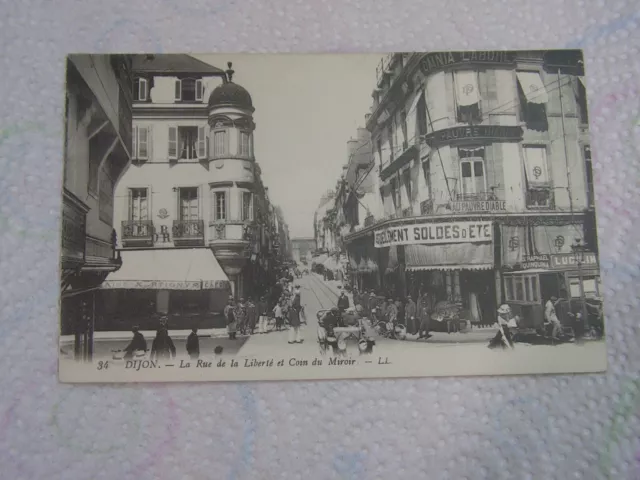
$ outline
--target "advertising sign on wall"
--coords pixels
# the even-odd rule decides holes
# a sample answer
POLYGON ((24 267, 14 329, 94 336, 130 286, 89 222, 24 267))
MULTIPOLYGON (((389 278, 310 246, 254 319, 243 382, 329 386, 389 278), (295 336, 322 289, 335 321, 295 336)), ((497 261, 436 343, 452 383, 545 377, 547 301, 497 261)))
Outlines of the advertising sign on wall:
POLYGON ((476 222, 458 222, 428 223, 393 226, 374 231, 374 243, 376 248, 380 248, 398 245, 425 244, 468 243, 488 242, 492 240, 492 223, 488 221, 480 221, 476 222))

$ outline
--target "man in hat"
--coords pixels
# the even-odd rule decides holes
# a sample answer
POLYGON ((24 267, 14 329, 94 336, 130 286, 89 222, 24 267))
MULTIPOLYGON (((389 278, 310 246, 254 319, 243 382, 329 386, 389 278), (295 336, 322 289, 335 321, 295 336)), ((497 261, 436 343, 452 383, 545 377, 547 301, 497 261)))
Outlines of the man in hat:
POLYGON ((409 334, 414 335, 418 333, 419 327, 417 317, 417 306, 413 299, 409 296, 406 303, 405 312, 407 331, 409 334))
POLYGON ((195 326, 187 339, 186 344, 186 349, 189 356, 192 360, 197 360, 200 354, 199 343, 199 338, 197 334, 198 329, 195 326))
POLYGON ((225 320, 226 320, 229 339, 236 339, 237 328, 237 324, 235 316, 235 302, 233 296, 229 296, 224 311, 225 320))
POLYGON ((246 329, 250 335, 253 335, 257 321, 258 315, 258 310, 256 306, 251 298, 249 298, 246 305, 246 329))
POLYGON ((340 311, 341 314, 349 308, 349 300, 344 291, 345 290, 341 290, 340 295, 337 301, 337 307, 340 311))
POLYGON ((357 288, 354 287, 352 297, 354 306, 362 305, 361 304, 361 296, 357 288))
POLYGON ((143 335, 139 331, 139 326, 133 326, 132 329, 133 337, 130 343, 124 350, 125 352, 124 359, 129 359, 133 358, 134 352, 137 351, 147 351, 147 343, 143 335))
POLYGON ((559 336, 562 331, 562 326, 557 316, 556 307, 560 302, 556 296, 551 296, 545 305, 545 311, 544 313, 546 321, 552 324, 552 339, 557 340, 559 336))
POLYGON ((247 325, 247 311, 245 303, 244 298, 240 298, 238 303, 235 309, 235 316, 236 318, 238 331, 243 335, 246 335, 247 325))

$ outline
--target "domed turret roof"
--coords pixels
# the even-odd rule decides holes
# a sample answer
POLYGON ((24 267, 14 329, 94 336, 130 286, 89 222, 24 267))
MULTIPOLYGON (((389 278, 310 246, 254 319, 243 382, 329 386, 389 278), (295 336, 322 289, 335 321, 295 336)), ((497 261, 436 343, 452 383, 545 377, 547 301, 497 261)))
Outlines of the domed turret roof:
POLYGON ((226 81, 214 89, 211 93, 208 102, 209 107, 224 106, 231 106, 249 110, 253 110, 252 98, 247 90, 243 87, 231 81, 234 72, 231 68, 231 62, 228 63, 229 68, 226 72, 227 76, 226 81))

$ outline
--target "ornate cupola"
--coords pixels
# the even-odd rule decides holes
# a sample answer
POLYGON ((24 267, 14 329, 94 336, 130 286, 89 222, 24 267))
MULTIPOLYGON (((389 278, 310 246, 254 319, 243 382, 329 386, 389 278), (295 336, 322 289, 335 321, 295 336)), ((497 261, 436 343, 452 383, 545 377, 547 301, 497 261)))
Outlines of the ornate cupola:
POLYGON ((254 107, 251 96, 245 88, 233 82, 234 71, 230 61, 223 82, 211 92, 208 102, 209 110, 208 122, 210 126, 208 159, 213 176, 210 183, 211 217, 209 232, 209 245, 234 286, 234 295, 243 291, 243 270, 251 257, 255 234, 254 207, 255 164, 254 160, 253 135, 255 127, 253 120, 254 107))

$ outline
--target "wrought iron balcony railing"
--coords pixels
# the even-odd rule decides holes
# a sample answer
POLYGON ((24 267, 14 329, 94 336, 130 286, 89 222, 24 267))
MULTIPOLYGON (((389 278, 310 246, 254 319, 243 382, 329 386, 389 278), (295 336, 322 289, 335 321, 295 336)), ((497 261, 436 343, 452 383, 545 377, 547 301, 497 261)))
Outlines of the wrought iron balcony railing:
POLYGON ((133 246, 152 246, 154 242, 154 228, 152 220, 126 220, 122 222, 122 243, 124 247, 133 246))
POLYGON ((526 195, 526 204, 528 209, 555 209, 555 201, 553 187, 548 186, 544 187, 528 188, 526 195))
POLYGON ((409 217, 413 216, 413 209, 412 207, 408 207, 402 210, 402 217, 409 217))
POLYGON ((481 192, 483 193, 467 194, 456 194, 456 200, 460 202, 465 201, 497 201, 499 200, 497 196, 494 192, 481 192))
POLYGON ((172 229, 173 233, 174 244, 177 246, 196 245, 204 245, 204 220, 174 220, 172 229))

